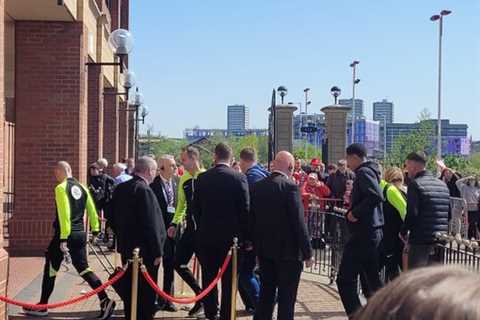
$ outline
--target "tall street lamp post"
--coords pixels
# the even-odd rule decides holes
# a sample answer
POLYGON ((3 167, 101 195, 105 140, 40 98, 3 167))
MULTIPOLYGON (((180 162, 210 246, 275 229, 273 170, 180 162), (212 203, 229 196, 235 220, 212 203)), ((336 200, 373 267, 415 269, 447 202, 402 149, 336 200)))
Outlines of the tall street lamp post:
POLYGON ((443 10, 438 14, 431 16, 430 20, 434 22, 439 20, 439 36, 438 59, 438 84, 437 101, 438 105, 437 142, 437 158, 439 161, 442 157, 442 146, 441 123, 441 94, 442 60, 442 48, 443 26, 443 18, 452 12, 448 10, 443 10))
POLYGON ((355 105, 355 92, 356 86, 360 81, 361 80, 356 78, 356 67, 359 63, 359 61, 355 60, 349 65, 352 69, 353 74, 352 87, 352 120, 351 137, 352 143, 355 143, 355 119, 356 114, 355 105))

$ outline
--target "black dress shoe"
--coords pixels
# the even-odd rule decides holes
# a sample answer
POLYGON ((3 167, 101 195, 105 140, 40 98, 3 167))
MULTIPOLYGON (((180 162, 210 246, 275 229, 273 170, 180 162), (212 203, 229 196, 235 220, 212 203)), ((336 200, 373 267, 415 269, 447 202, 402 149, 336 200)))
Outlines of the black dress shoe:
POLYGON ((167 303, 160 309, 163 311, 171 312, 175 312, 178 311, 176 307, 171 303, 167 303))

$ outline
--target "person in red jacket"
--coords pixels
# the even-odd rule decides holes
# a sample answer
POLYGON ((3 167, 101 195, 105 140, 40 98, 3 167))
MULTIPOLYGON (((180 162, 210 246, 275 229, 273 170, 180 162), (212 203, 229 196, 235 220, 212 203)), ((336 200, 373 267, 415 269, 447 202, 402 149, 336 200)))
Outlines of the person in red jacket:
POLYGON ((312 173, 308 175, 307 180, 302 187, 301 190, 305 211, 305 220, 307 224, 312 243, 312 247, 316 249, 322 246, 324 242, 322 238, 323 230, 323 223, 324 217, 323 212, 325 208, 325 203, 324 199, 330 196, 331 192, 326 184, 318 180, 318 177, 316 173, 312 173))

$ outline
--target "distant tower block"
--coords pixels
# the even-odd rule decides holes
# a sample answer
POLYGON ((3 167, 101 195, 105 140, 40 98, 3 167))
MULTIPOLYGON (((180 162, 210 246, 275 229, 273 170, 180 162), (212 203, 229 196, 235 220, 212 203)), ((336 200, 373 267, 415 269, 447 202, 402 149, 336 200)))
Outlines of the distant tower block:
POLYGON ((293 112, 298 109, 291 105, 276 105, 275 130, 274 136, 275 140, 275 148, 274 150, 275 154, 280 151, 287 151, 293 154, 293 112))
POLYGON ((328 164, 335 163, 338 161, 345 158, 346 145, 347 141, 347 114, 351 111, 351 107, 340 105, 332 105, 324 107, 320 110, 325 113, 325 118, 326 130, 328 142, 328 164))

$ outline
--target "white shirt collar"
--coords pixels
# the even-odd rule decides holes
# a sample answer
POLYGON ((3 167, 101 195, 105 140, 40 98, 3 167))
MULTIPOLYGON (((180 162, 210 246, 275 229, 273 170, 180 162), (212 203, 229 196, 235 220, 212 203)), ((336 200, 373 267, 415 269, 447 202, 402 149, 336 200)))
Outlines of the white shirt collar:
POLYGON ((168 183, 169 184, 171 183, 172 179, 166 180, 168 179, 165 179, 160 173, 159 176, 164 184, 168 183))

